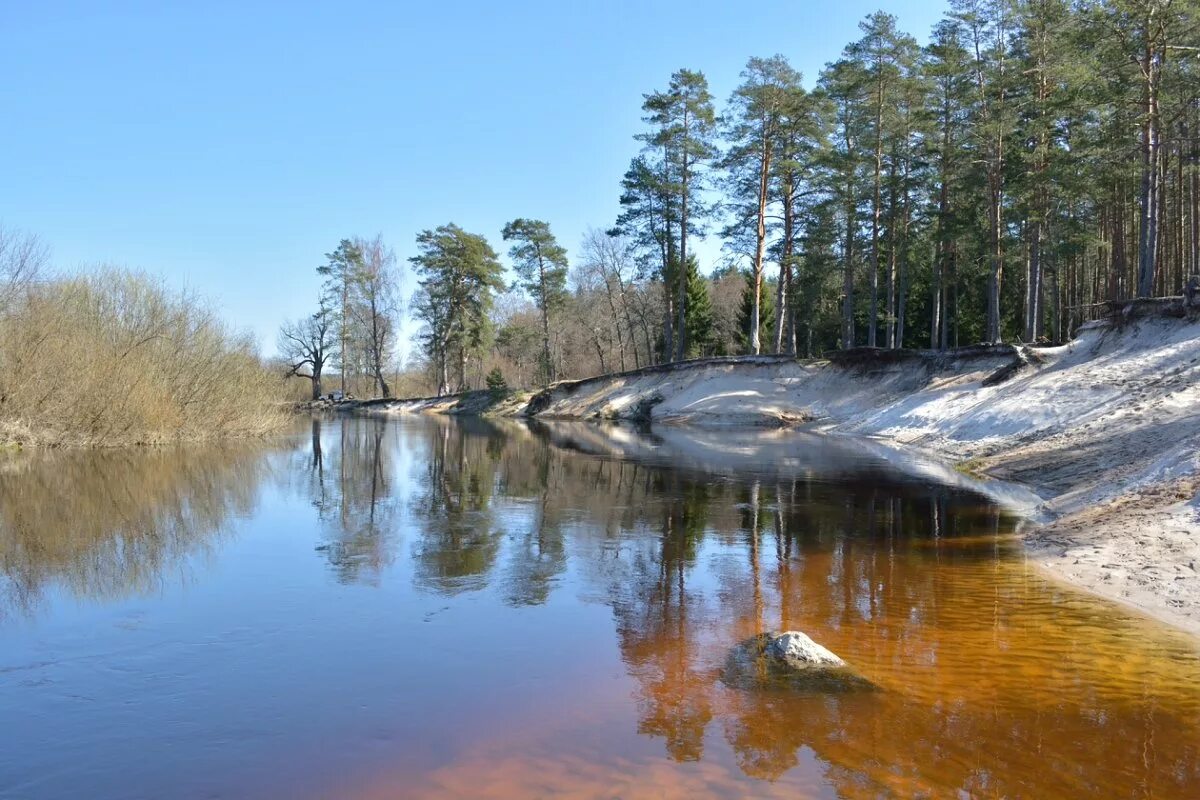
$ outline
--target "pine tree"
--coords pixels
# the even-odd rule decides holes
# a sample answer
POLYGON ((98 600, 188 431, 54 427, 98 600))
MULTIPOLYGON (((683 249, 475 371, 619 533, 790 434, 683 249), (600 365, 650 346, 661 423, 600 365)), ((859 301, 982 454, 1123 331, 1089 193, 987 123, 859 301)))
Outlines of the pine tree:
MULTIPOLYGON (((664 214, 668 222, 668 260, 676 258, 683 264, 688 260, 688 235, 704 236, 703 220, 711 211, 701 200, 707 179, 704 168, 716 153, 713 141, 716 119, 707 80, 702 72, 683 69, 673 74, 667 91, 647 95, 643 107, 646 122, 652 126, 652 132, 638 136, 650 150, 661 153, 662 185, 667 206, 672 209, 664 214), (670 236, 669 222, 677 217, 678 245, 677 250, 670 236)), ((686 282, 680 282, 676 288, 674 313, 676 324, 675 358, 683 358, 687 351, 686 308, 686 282)))
MULTIPOLYGON (((847 47, 846 56, 855 63, 869 106, 869 117, 866 134, 871 149, 870 164, 872 193, 871 212, 870 270, 868 274, 869 300, 867 344, 873 347, 877 345, 877 331, 880 313, 879 290, 884 206, 883 202, 885 157, 898 133, 896 108, 901 102, 906 69, 912 64, 917 47, 915 40, 897 30, 895 17, 879 10, 859 24, 864 37, 847 47)), ((890 317, 895 301, 895 279, 893 271, 889 270, 887 312, 890 317)), ((893 345, 893 329, 889 321, 884 344, 893 345)), ((895 171, 895 163, 889 167, 895 171)))
MULTIPOLYGON (((761 296, 765 260, 768 248, 768 208, 773 198, 772 183, 785 120, 793 108, 801 78, 782 55, 770 59, 752 58, 742 73, 743 83, 733 92, 725 135, 732 144, 722 163, 729 172, 727 188, 735 203, 735 221, 726 231, 726 236, 745 237, 749 246, 754 299, 751 316, 762 321, 761 296)), ((750 351, 756 354, 762 352, 763 340, 758 336, 761 324, 751 324, 750 351)), ((775 340, 773 349, 778 350, 780 342, 775 340)))
POLYGON ((550 230, 549 224, 539 220, 517 219, 505 225, 502 233, 504 240, 514 242, 509 252, 519 279, 518 286, 532 298, 541 315, 543 333, 542 372, 546 383, 555 381, 555 372, 550 343, 550 317, 563 307, 566 297, 566 283, 568 264, 566 250, 559 244, 550 230))
POLYGON ((868 122, 864 112, 864 75, 854 62, 844 59, 828 66, 822 73, 819 83, 831 130, 832 145, 825 153, 825 190, 838 206, 842 232, 840 253, 843 270, 841 348, 852 348, 855 344, 855 273, 859 249, 860 225, 860 205, 862 201, 862 161, 861 142, 867 138, 868 122))
POLYGON ((450 364, 456 361, 458 390, 467 389, 466 366, 469 358, 483 349, 491 331, 490 313, 495 292, 503 290, 503 269, 495 252, 483 236, 466 232, 456 225, 448 224, 418 234, 417 243, 420 254, 409 259, 420 277, 420 289, 414 303, 417 316, 424 322, 427 354, 437 370, 439 396, 450 390, 450 364))
POLYGON ((665 177, 665 164, 648 153, 634 158, 622 181, 622 193, 620 199, 622 210, 610 235, 625 237, 638 262, 641 277, 651 276, 663 285, 663 308, 662 350, 663 360, 670 360, 674 349, 673 335, 675 296, 670 287, 668 275, 675 252, 675 245, 672 231, 677 227, 677 217, 665 177))

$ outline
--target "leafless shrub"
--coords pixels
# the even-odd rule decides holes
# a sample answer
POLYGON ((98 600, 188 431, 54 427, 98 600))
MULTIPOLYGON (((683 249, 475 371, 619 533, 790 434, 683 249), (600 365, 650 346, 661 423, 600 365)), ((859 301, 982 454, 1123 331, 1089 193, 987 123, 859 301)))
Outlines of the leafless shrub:
POLYGON ((281 412, 272 405, 278 394, 278 379, 265 369, 251 340, 228 330, 207 306, 189 294, 171 292, 160 282, 140 274, 110 269, 87 276, 26 283, 0 316, 0 416, 10 436, 30 443, 95 445, 145 443, 267 433, 282 423, 281 412))
POLYGON ((23 233, 0 226, 0 314, 5 313, 20 294, 36 280, 44 269, 48 259, 48 248, 35 236, 23 233))

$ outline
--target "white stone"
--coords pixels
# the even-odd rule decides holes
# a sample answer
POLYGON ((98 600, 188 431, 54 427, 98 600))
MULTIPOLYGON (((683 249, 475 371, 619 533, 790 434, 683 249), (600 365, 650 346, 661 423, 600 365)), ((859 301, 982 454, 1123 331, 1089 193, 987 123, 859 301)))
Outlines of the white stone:
POLYGON ((840 657, 814 641, 804 633, 796 631, 788 631, 775 636, 767 646, 770 654, 794 666, 845 667, 845 662, 840 657))

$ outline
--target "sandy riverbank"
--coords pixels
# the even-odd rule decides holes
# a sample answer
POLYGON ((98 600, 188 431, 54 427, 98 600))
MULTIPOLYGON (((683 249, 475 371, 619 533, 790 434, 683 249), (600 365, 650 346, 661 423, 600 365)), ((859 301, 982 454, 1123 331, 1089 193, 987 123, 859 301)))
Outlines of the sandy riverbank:
MULTIPOLYGON (((511 401, 497 412, 569 419, 643 418, 660 425, 733 426, 807 423, 814 430, 879 437, 954 462, 974 473, 1030 487, 1043 501, 1034 511, 1046 524, 1028 526, 1026 538, 1029 556, 1061 578, 1200 634, 1200 343, 1200 323, 1151 311, 1126 316, 1121 324, 1094 323, 1081 330, 1075 340, 1061 347, 1026 350, 1004 346, 967 348, 949 354, 852 352, 831 361, 802 362, 776 357, 700 362, 557 384, 527 402, 511 401)), ((477 403, 460 400, 397 401, 374 409, 389 413, 424 411, 478 414, 477 403)))

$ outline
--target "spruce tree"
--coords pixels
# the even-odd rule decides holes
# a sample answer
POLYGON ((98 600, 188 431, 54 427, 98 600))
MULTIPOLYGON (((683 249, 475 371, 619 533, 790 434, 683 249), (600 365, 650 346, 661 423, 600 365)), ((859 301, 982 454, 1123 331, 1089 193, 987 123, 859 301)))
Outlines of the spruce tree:
POLYGON ((692 255, 687 259, 686 280, 686 323, 688 347, 686 356, 690 358, 711 355, 713 350, 715 330, 715 318, 707 280, 701 275, 696 257, 692 255))

